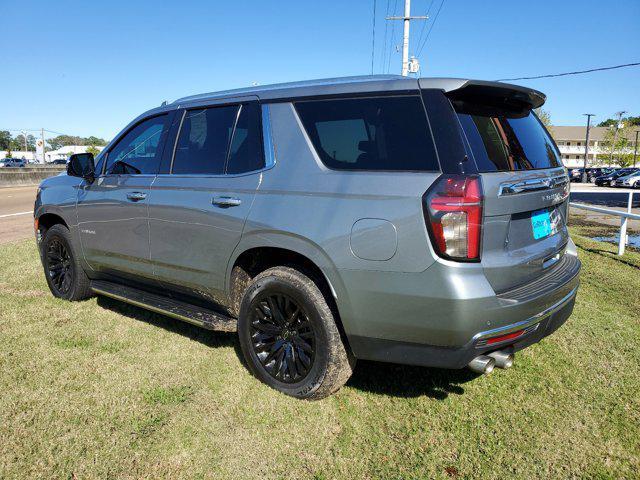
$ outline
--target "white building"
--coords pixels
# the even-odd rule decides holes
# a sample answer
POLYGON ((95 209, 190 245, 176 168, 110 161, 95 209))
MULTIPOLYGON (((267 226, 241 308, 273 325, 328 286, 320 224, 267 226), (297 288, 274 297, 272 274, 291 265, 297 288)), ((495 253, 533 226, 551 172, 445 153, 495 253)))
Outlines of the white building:
MULTIPOLYGON (((59 149, 51 151, 45 153, 45 162, 48 163, 58 159, 67 159, 70 155, 78 153, 86 153, 88 146, 64 146, 59 149)), ((23 159, 33 163, 36 162, 36 154, 32 151, 11 151, 12 158, 23 159)), ((6 158, 8 151, 0 151, 0 160, 6 158)), ((95 148, 100 151, 105 148, 97 145, 95 148)))
MULTIPOLYGON (((585 150, 586 126, 552 126, 550 130, 557 144, 561 154, 564 165, 570 168, 584 166, 585 150)), ((591 127, 589 134, 589 150, 587 162, 589 167, 607 166, 610 150, 607 146, 603 144, 608 127, 591 127)), ((629 138, 630 142, 634 142, 634 138, 629 138)), ((629 153, 633 153, 632 147, 629 153)))
MULTIPOLYGON (((86 153, 88 146, 78 146, 74 145, 72 146, 64 146, 56 150, 50 151, 45 153, 45 162, 49 163, 55 160, 62 159, 67 159, 70 155, 80 153, 86 153)), ((100 151, 105 148, 103 147, 97 146, 96 149, 100 151)))

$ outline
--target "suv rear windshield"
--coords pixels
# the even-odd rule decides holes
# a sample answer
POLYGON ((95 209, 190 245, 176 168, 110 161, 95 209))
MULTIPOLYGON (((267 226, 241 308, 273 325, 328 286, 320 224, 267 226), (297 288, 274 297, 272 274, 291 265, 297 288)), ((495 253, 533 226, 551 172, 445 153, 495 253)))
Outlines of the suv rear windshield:
POLYGON ((480 107, 474 107, 472 111, 454 103, 457 114, 471 148, 475 161, 480 172, 527 170, 551 168, 562 166, 559 153, 551 138, 534 113, 530 111, 515 113, 500 111, 485 111, 480 107))
POLYGON ((439 167, 433 142, 421 98, 416 96, 384 97, 349 99, 339 99, 295 102, 296 109, 316 151, 324 164, 329 168, 343 170, 438 171, 439 167))

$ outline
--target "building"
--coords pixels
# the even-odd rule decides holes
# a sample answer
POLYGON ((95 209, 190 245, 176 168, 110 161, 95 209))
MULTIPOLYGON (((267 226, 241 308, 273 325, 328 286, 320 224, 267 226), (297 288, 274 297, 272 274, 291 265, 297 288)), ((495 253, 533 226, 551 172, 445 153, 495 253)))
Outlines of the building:
MULTIPOLYGON (((557 144, 561 154, 564 165, 569 168, 584 166, 586 130, 586 126, 553 126, 549 129, 557 144)), ((589 137, 589 152, 587 162, 588 167, 595 167, 608 165, 610 150, 608 146, 603 144, 608 127, 591 127, 589 137)), ((629 142, 634 142, 635 134, 633 132, 634 138, 628 138, 629 142)), ((634 153, 632 149, 626 153, 634 153)))
MULTIPOLYGON (((55 160, 62 159, 67 159, 70 155, 78 153, 86 153, 88 146, 65 146, 56 150, 45 152, 45 162, 49 163, 55 160)), ((11 151, 12 158, 27 160, 30 163, 38 163, 38 159, 36 157, 36 153, 32 151, 11 151)), ((7 156, 8 152, 0 150, 0 160, 3 159, 7 156)), ((100 151, 105 148, 97 145, 95 148, 100 151)))
MULTIPOLYGON (((74 145, 70 146, 64 146, 56 150, 45 152, 45 161, 49 163, 55 160, 62 159, 67 159, 70 155, 80 153, 86 153, 88 146, 79 146, 74 145)), ((95 148, 100 151, 105 148, 100 146, 96 146, 95 148)))

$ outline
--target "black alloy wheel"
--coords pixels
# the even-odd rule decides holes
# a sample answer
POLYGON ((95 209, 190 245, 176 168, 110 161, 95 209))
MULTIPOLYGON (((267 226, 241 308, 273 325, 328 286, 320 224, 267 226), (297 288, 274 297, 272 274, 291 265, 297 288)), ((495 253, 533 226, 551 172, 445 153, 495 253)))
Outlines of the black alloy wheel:
POLYGON ((255 354, 265 371, 272 377, 281 382, 290 384, 299 382, 307 376, 313 365, 316 354, 316 337, 311 323, 308 316, 296 301, 289 296, 281 293, 267 293, 254 302, 250 320, 251 345, 255 354))
POLYGON ((70 290, 73 284, 73 270, 71 257, 65 245, 57 239, 53 239, 47 246, 45 256, 47 273, 51 281, 51 284, 61 296, 66 295, 70 290))

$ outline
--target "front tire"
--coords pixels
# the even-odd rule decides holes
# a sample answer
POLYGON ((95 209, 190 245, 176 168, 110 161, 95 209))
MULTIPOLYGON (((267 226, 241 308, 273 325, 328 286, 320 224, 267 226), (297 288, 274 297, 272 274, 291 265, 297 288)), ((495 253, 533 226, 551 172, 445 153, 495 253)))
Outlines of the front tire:
POLYGON ((47 283, 52 294, 56 297, 71 301, 78 301, 91 297, 90 281, 80 265, 78 256, 73 249, 69 230, 64 225, 56 224, 47 230, 41 243, 41 257, 47 283))
POLYGON ((314 400, 323 398, 337 391, 351 376, 355 362, 344 346, 332 311, 316 283, 296 269, 287 267, 273 267, 257 275, 246 290, 241 303, 238 322, 238 331, 241 349, 249 369, 258 379, 280 392, 302 399, 314 400))

